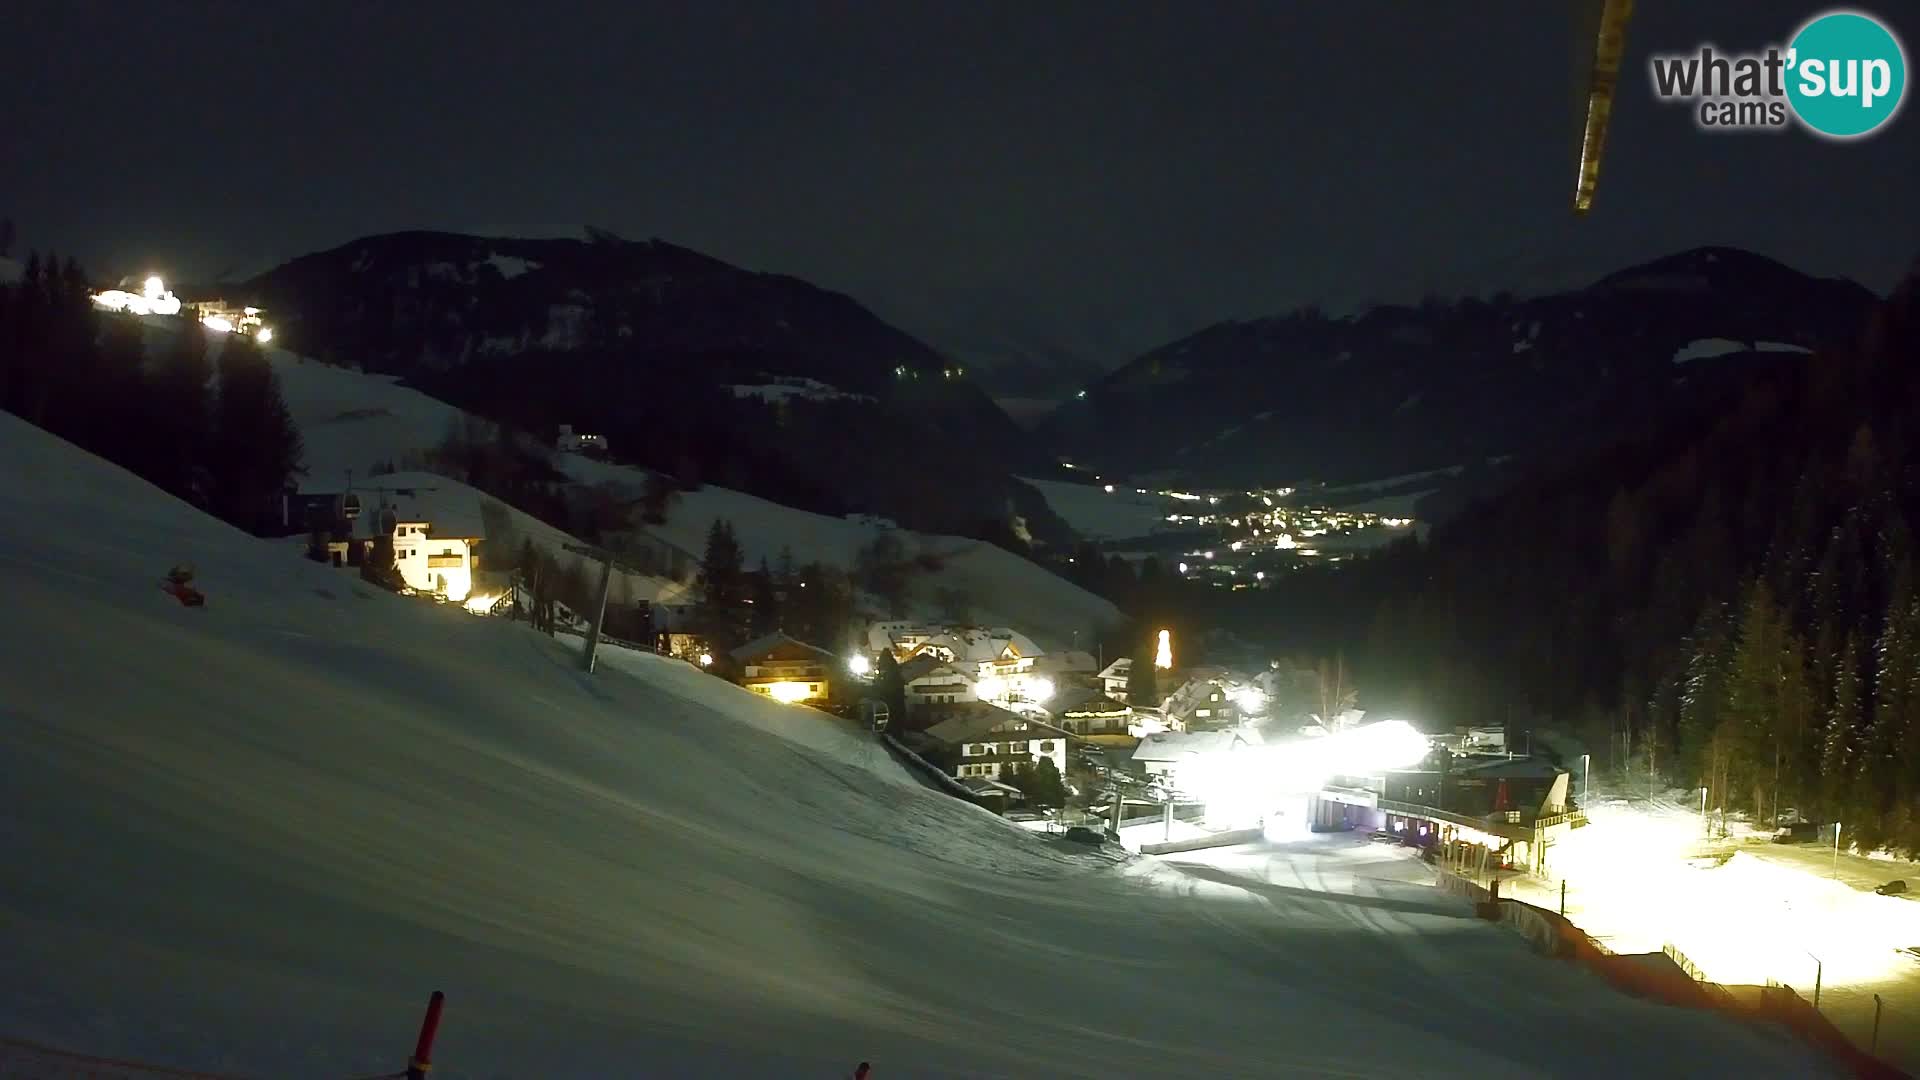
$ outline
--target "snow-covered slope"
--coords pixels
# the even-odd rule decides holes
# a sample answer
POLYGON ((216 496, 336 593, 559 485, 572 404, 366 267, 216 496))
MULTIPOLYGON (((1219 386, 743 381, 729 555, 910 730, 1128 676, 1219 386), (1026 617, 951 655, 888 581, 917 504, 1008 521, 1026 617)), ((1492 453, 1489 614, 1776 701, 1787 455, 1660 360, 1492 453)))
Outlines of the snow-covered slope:
POLYGON ((262 1076, 338 1077, 396 1068, 427 989, 450 994, 435 1074, 451 1077, 841 1076, 863 1058, 886 1080, 930 1076, 1815 1075, 1814 1062, 1793 1046, 1723 1021, 1616 996, 1426 887, 1304 873, 1251 888, 1157 864, 1122 864, 1042 839, 913 783, 888 758, 823 714, 775 705, 667 660, 614 651, 599 675, 581 675, 567 646, 516 625, 382 594, 223 525, 7 415, 0 419, 0 591, 0 747, 0 1033, 102 1054, 262 1076), (165 565, 195 561, 209 605, 185 610, 154 586, 165 565))
MULTIPOLYGON (((383 377, 305 360, 281 350, 268 349, 290 409, 305 438, 309 487, 338 489, 349 470, 362 479, 375 462, 398 461, 438 443, 463 413, 454 407, 383 377)), ((993 546, 958 537, 908 537, 912 545, 944 556, 942 569, 915 579, 920 601, 930 607, 934 589, 956 589, 970 598, 975 620, 1016 626, 1051 648, 1069 646, 1078 632, 1082 642, 1121 616, 1111 603, 1025 560, 993 546)), ((733 523, 749 559, 776 560, 785 547, 802 563, 816 560, 850 568, 855 551, 878 534, 875 526, 806 512, 711 484, 680 496, 666 524, 649 530, 662 539, 698 556, 714 519, 725 518, 733 523)), ((558 459, 562 467, 584 483, 608 482, 637 494, 642 481, 640 472, 571 455, 558 459)), ((678 593, 671 583, 635 581, 634 595, 672 600, 678 593)), ((547 527, 518 514, 515 532, 540 538, 547 527)))
MULTIPOLYGON (((432 485, 449 497, 464 496, 478 505, 491 502, 502 508, 513 532, 509 543, 497 545, 495 551, 509 551, 522 539, 531 538, 565 561, 573 560, 563 548, 579 539, 511 506, 450 478, 413 471, 375 477, 369 474, 374 463, 396 464, 438 443, 464 415, 459 409, 397 384, 393 378, 362 373, 307 360, 280 349, 265 350, 281 382, 283 394, 304 441, 307 473, 302 486, 308 490, 338 492, 351 480, 360 487, 432 485)), ((628 594, 637 599, 677 600, 685 593, 684 583, 638 574, 626 575, 628 594)))
MULTIPOLYGON (((940 568, 913 576, 914 603, 929 615, 936 614, 935 591, 956 590, 967 598, 974 622, 1014 626, 1051 650, 1091 641, 1098 630, 1121 618, 1113 604, 1027 560, 990 544, 962 537, 902 533, 913 552, 936 556, 940 568)), ((747 559, 775 562, 786 549, 799 564, 817 560, 850 569, 855 563, 855 553, 883 531, 878 524, 809 513, 733 490, 708 485, 679 496, 665 525, 649 527, 653 534, 689 552, 702 553, 712 522, 723 518, 732 524, 747 559)), ((640 472, 571 455, 561 460, 562 468, 583 482, 608 483, 637 493, 641 480, 640 472)))
POLYGON ((1130 487, 1115 485, 1111 492, 1103 486, 1021 477, 1022 481, 1039 491, 1052 509, 1078 533, 1093 540, 1119 540, 1139 538, 1168 527, 1165 520, 1173 501, 1161 495, 1142 495, 1130 487))

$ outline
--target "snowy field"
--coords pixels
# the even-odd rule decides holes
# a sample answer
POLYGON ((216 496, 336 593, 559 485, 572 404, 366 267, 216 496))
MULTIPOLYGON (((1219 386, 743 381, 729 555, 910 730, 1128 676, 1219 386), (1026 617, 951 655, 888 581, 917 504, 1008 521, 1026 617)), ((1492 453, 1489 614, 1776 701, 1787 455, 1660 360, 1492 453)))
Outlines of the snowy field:
POLYGON ((976 1076, 1813 1076, 1820 1064, 1773 1034, 1620 996, 1425 888, 1303 849, 1245 864, 1122 862, 1037 836, 915 784, 883 753, 821 713, 776 705, 659 657, 611 651, 597 676, 580 674, 568 646, 509 623, 384 594, 231 529, 10 417, 0 416, 0 579, 13 616, 0 623, 0 854, 9 870, 0 904, 0 1033, 99 1054, 262 1076, 336 1078, 400 1066, 427 990, 449 993, 435 1075, 450 1077, 841 1077, 866 1058, 879 1079, 976 1076), (209 605, 183 609, 155 586, 168 564, 194 561, 209 605))
POLYGON ((1022 481, 1038 490, 1054 512, 1079 534, 1095 541, 1123 540, 1146 536, 1169 528, 1165 518, 1177 504, 1165 496, 1139 494, 1135 489, 1116 484, 1110 493, 1102 486, 1021 477, 1022 481))
MULTIPOLYGON (((439 443, 462 411, 387 378, 322 364, 270 347, 268 353, 306 445, 307 477, 303 486, 313 490, 340 490, 349 474, 364 483, 374 462, 397 462, 439 443)), ((934 590, 957 589, 971 599, 975 621, 1015 626, 1048 648, 1064 648, 1120 618, 1114 605, 1013 554, 966 538, 905 534, 911 548, 945 556, 943 570, 915 577, 916 598, 929 618, 935 613, 934 590)), ((875 526, 806 512, 736 491, 709 485, 680 497, 666 524, 649 528, 658 537, 696 555, 703 551, 708 530, 716 517, 732 520, 751 565, 763 556, 773 562, 787 546, 801 563, 814 560, 849 568, 857 550, 879 534, 875 526)), ((574 455, 556 455, 556 464, 583 483, 610 482, 637 495, 643 478, 640 472, 574 455)), ((534 518, 514 512, 515 533, 557 546, 574 539, 534 518)), ((633 596, 675 601, 685 590, 676 583, 634 575, 629 581, 633 596)), ((448 491, 462 486, 446 480, 448 491)))
MULTIPOLYGON (((939 589, 957 590, 969 598, 971 619, 979 624, 1012 626, 1053 651, 1092 641, 1098 628, 1115 623, 1121 616, 1116 606, 1027 560, 992 545, 962 537, 901 532, 910 553, 938 555, 940 570, 917 573, 912 579, 913 598, 924 618, 938 617, 934 594, 939 589)), ((750 567, 762 557, 775 564, 785 548, 802 564, 815 560, 845 568, 854 566, 856 552, 884 531, 878 525, 806 512, 726 488, 706 484, 698 491, 681 493, 664 525, 648 527, 651 533, 691 553, 702 553, 711 524, 720 518, 731 522, 750 567)), ((559 457, 560 466, 581 482, 609 483, 638 495, 643 478, 640 471, 575 455, 559 457)))

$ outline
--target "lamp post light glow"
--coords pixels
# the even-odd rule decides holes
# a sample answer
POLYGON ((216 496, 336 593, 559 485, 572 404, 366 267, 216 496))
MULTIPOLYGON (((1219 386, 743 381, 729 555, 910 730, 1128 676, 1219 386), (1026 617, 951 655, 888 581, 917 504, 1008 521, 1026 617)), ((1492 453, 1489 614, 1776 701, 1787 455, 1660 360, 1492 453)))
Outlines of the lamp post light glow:
POLYGON ((713 658, 711 654, 707 652, 702 652, 697 659, 700 666, 705 667, 710 667, 713 662, 713 658))
POLYGON ((870 674, 872 670, 872 663, 865 655, 857 654, 849 659, 848 666, 851 673, 859 677, 864 677, 870 674))

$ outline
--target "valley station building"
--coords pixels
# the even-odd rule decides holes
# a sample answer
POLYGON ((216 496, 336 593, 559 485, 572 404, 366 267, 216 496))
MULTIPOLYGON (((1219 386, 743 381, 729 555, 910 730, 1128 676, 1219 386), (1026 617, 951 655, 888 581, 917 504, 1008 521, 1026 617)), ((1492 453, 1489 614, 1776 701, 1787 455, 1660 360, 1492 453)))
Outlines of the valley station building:
POLYGON ((1500 754, 1457 754, 1438 746, 1421 767, 1366 776, 1337 776, 1308 798, 1308 816, 1315 829, 1363 828, 1393 832, 1415 846, 1440 849, 1454 865, 1484 865, 1546 875, 1553 846, 1572 830, 1587 825, 1586 815, 1569 800, 1571 773, 1543 758, 1500 754))

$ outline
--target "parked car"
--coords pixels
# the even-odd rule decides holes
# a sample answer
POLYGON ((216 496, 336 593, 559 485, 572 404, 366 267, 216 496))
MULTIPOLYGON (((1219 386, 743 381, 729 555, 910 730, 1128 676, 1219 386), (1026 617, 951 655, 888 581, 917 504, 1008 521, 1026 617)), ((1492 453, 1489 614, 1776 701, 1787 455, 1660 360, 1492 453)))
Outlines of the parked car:
POLYGON ((1070 841, 1096 846, 1101 844, 1106 840, 1100 833, 1085 826, 1072 826, 1065 832, 1065 838, 1070 841))
POLYGON ((1887 882, 1876 888, 1875 892, 1882 896, 1898 896, 1907 894, 1909 890, 1907 882, 1903 879, 1896 879, 1887 882))

